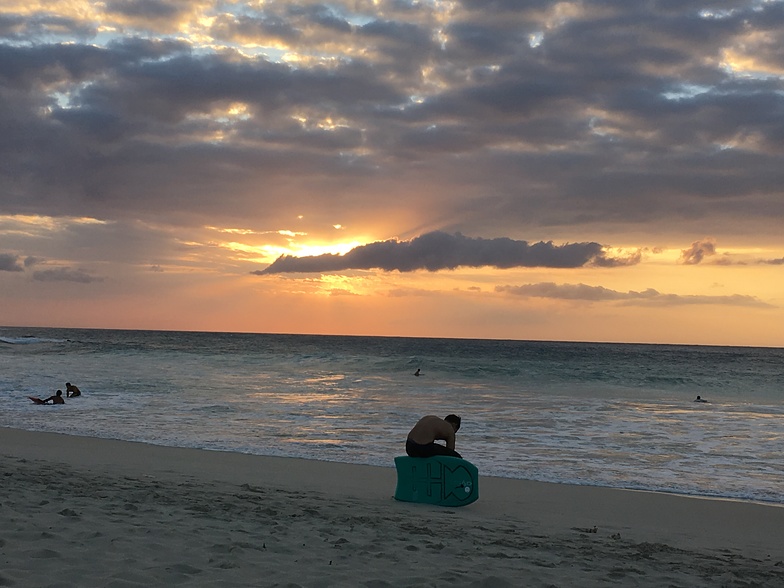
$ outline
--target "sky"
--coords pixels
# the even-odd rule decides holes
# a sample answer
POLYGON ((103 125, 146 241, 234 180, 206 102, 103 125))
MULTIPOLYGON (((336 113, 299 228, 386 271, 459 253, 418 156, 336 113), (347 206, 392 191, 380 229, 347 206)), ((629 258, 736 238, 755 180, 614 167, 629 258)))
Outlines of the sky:
POLYGON ((729 345, 784 347, 784 3, 780 0, 587 0, 583 1, 453 0, 232 1, 228 0, 4 0, 0 5, 0 325, 729 345))

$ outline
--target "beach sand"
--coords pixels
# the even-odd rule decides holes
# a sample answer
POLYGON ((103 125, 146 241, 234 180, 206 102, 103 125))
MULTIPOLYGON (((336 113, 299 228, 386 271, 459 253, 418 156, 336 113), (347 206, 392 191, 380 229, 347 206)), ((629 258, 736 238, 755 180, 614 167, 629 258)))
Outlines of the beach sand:
POLYGON ((367 586, 583 587, 588 586, 784 586, 784 507, 662 494, 481 477, 479 501, 457 509, 394 501, 395 469, 186 449, 0 428, 0 586, 105 587, 156 586, 367 586))

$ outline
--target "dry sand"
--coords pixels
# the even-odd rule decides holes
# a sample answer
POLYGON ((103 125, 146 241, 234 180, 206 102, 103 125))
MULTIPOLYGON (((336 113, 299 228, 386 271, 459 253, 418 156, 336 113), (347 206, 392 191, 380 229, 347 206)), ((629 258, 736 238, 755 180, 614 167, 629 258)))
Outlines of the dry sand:
POLYGON ((0 428, 0 586, 304 586, 430 586, 532 587, 637 586, 663 587, 784 586, 784 511, 782 507, 649 493, 481 477, 479 502, 457 509, 399 502, 394 499, 395 469, 164 447, 0 428))

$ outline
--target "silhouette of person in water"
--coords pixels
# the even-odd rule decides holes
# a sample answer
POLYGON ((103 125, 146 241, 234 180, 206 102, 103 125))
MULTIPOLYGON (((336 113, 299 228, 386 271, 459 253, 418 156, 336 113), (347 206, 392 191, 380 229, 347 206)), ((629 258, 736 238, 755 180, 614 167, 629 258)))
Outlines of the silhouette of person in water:
POLYGON ((422 417, 409 432, 406 443, 406 453, 411 457, 429 457, 440 455, 462 458, 460 454, 455 451, 455 435, 461 424, 461 417, 451 414, 442 419, 433 415, 422 417), (444 440, 446 444, 442 445, 434 442, 438 440, 444 440))
POLYGON ((64 400, 62 396, 62 390, 57 390, 56 394, 48 398, 43 400, 37 397, 29 397, 31 401, 32 401, 36 404, 48 404, 51 400, 52 404, 65 404, 64 400))
POLYGON ((414 374, 416 376, 420 376, 420 372, 421 370, 419 367, 414 374))
POLYGON ((81 393, 78 387, 68 382, 66 385, 66 397, 72 398, 74 397, 81 396, 81 393))
POLYGON ((700 395, 697 395, 696 400, 695 398, 694 402, 703 403, 707 403, 708 401, 704 399, 702 399, 700 395))

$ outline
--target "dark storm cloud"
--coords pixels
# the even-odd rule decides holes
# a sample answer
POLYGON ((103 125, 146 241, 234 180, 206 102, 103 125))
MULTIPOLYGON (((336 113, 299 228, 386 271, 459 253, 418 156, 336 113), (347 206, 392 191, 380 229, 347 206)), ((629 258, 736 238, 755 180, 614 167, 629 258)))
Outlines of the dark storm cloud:
POLYGON ((177 6, 178 2, 154 0, 113 0, 106 3, 106 13, 116 13, 128 16, 151 18, 171 18, 176 16, 182 12, 182 9, 177 6))
POLYGON ((263 17, 255 17, 244 15, 233 17, 229 15, 221 15, 216 19, 211 28, 211 32, 215 37, 223 40, 232 39, 244 39, 262 41, 297 42, 300 38, 300 32, 293 26, 281 18, 275 16, 263 17))
POLYGON ((738 294, 725 296, 665 294, 651 288, 641 291, 632 291, 622 292, 599 286, 591 286, 584 284, 558 284, 549 282, 516 286, 499 286, 495 288, 496 292, 510 294, 516 296, 592 302, 615 301, 630 304, 656 306, 707 305, 725 305, 770 308, 772 306, 752 296, 738 294))
POLYGON ((455 231, 517 235, 531 227, 562 226, 565 233, 591 234, 594 225, 638 224, 644 232, 706 218, 733 227, 740 210, 743 218, 776 233, 770 219, 784 215, 779 157, 784 147, 784 95, 780 73, 784 68, 784 10, 781 3, 744 1, 712 3, 591 1, 570 3, 465 0, 451 5, 399 2, 361 3, 266 2, 262 5, 224 6, 209 1, 111 0, 99 14, 106 22, 78 21, 78 11, 19 13, 0 14, 0 213, 158 219, 167 222, 257 219, 273 230, 302 210, 319 219, 356 212, 377 216, 419 204, 421 184, 441 205, 423 225, 455 231))
POLYGON ((0 14, 0 38, 7 39, 13 41, 28 42, 32 39, 41 39, 47 37, 56 37, 66 35, 72 35, 83 40, 93 37, 96 33, 95 27, 90 24, 79 21, 75 19, 48 14, 37 15, 32 18, 14 15, 6 15, 0 14))
POLYGON ((0 254, 0 271, 5 271, 20 272, 25 270, 19 263, 19 258, 17 255, 5 254, 0 254))
POLYGON ((94 282, 100 282, 104 279, 94 276, 81 269, 74 269, 66 267, 60 267, 51 269, 36 271, 33 274, 33 279, 37 281, 48 282, 72 282, 88 284, 94 282))
POLYGON ((611 263, 598 243, 576 243, 555 245, 551 242, 530 243, 505 238, 489 239, 466 237, 459 233, 455 234, 432 232, 408 241, 391 240, 360 246, 343 255, 328 254, 304 257, 282 256, 265 269, 253 273, 260 275, 283 273, 308 272, 333 273, 347 270, 368 269, 407 272, 422 270, 432 271, 451 270, 461 267, 483 267, 487 266, 503 269, 518 267, 576 268, 592 264, 605 265, 611 263))

